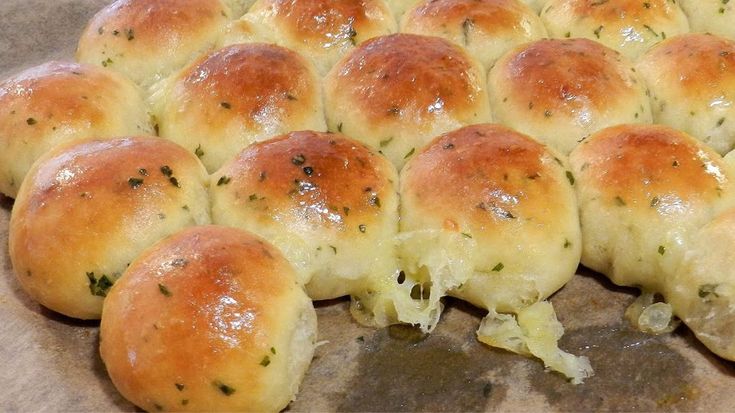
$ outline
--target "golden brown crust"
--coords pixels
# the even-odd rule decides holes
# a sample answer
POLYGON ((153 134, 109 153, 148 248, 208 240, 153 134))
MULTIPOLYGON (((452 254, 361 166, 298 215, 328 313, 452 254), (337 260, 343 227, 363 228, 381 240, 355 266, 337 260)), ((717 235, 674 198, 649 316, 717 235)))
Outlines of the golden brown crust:
POLYGON ((392 168, 387 161, 363 145, 339 134, 303 131, 286 134, 248 147, 235 159, 213 175, 212 185, 217 186, 227 185, 227 190, 236 192, 236 202, 251 208, 265 220, 275 217, 278 222, 292 216, 296 222, 304 220, 312 222, 318 226, 328 226, 358 230, 359 225, 385 219, 380 200, 392 196, 393 185, 388 180, 387 168, 392 168))
POLYGON ((329 47, 335 43, 350 39, 354 42, 357 37, 365 30, 372 30, 376 26, 375 17, 387 13, 383 6, 375 0, 298 1, 286 0, 265 0, 257 3, 255 7, 259 10, 267 10, 268 14, 273 14, 279 27, 286 31, 293 39, 323 47, 329 47))
MULTIPOLYGON (((226 10, 220 0, 117 0, 97 13, 89 22, 80 40, 80 48, 98 48, 94 45, 102 42, 118 50, 134 49, 137 54, 141 53, 152 57, 161 58, 161 50, 169 53, 186 38, 198 35, 196 28, 207 28, 209 23, 226 18, 226 10), (138 43, 151 46, 149 48, 134 47, 138 43)), ((112 54, 111 59, 117 57, 112 54)))
POLYGON ((202 119, 212 131, 228 127, 234 116, 250 130, 267 130, 270 125, 309 113, 302 108, 318 105, 318 92, 313 73, 304 58, 292 51, 276 45, 261 43, 251 43, 230 46, 203 57, 183 71, 174 84, 168 100, 175 108, 174 114, 182 113, 202 119))
POLYGON ((400 123, 403 118, 419 124, 429 121, 436 113, 445 112, 455 115, 477 110, 477 101, 485 98, 481 80, 477 78, 476 68, 463 50, 447 41, 439 38, 408 34, 396 34, 371 39, 363 43, 353 52, 338 63, 327 76, 329 83, 327 88, 349 96, 348 100, 358 107, 369 122, 390 123, 400 123))
POLYGON ((212 409, 230 402, 229 409, 265 409, 258 401, 260 394, 268 390, 262 378, 279 358, 285 357, 289 349, 282 346, 282 331, 294 328, 278 324, 282 306, 303 304, 289 300, 299 289, 289 264, 276 249, 254 235, 228 227, 202 226, 182 231, 148 250, 133 263, 113 289, 105 303, 101 334, 101 353, 116 387, 127 397, 143 408, 150 409, 159 406, 167 410, 178 408, 185 399, 187 408, 212 409), (229 375, 232 363, 239 369, 237 378, 229 375))
POLYGON ((640 64, 644 70, 654 76, 672 79, 668 84, 677 89, 686 97, 699 101, 717 98, 722 98, 723 91, 735 90, 735 41, 717 36, 706 34, 695 34, 691 33, 673 37, 661 42, 650 50, 641 60, 640 64))
MULTIPOLYGON (((670 0, 648 0, 644 2, 637 0, 619 0, 611 1, 589 0, 565 0, 575 15, 586 17, 602 24, 610 23, 615 24, 622 20, 633 21, 650 21, 658 17, 666 16, 671 13, 672 5, 670 0)), ((557 7, 562 6, 557 4, 557 7)))
MULTIPOLYGON (((557 212, 547 206, 548 200, 561 198, 559 187, 570 183, 559 181, 559 173, 553 168, 561 168, 562 161, 551 156, 546 147, 530 138, 500 125, 484 124, 470 126, 442 135, 436 139, 407 164, 401 175, 402 196, 420 201, 422 208, 438 216, 452 216, 465 217, 478 232, 492 231, 492 228, 530 217, 539 222, 553 222, 557 212)), ((459 231, 454 219, 445 223, 445 229, 459 231)))
POLYGON ((622 206, 630 204, 650 205, 655 208, 660 203, 700 200, 712 201, 720 196, 726 177, 721 158, 713 151, 698 143, 695 139, 684 133, 665 126, 655 125, 621 125, 605 129, 593 135, 575 150, 571 157, 573 164, 578 165, 581 177, 591 182, 608 202, 622 206), (676 197, 672 202, 669 196, 676 197))
POLYGON ((404 24, 420 25, 424 27, 431 27, 435 29, 452 24, 460 24, 465 31, 478 29, 487 34, 503 34, 509 32, 516 32, 519 25, 531 11, 517 0, 436 0, 423 3, 408 12, 404 17, 404 24))
POLYGON ((606 107, 619 104, 620 100, 629 98, 635 91, 637 81, 628 67, 622 64, 620 54, 596 42, 585 39, 572 39, 570 40, 541 40, 520 47, 500 63, 498 78, 503 80, 504 85, 496 86, 502 88, 508 99, 528 108, 538 118, 554 116, 557 111, 576 119, 576 114, 585 111, 604 111, 606 107))

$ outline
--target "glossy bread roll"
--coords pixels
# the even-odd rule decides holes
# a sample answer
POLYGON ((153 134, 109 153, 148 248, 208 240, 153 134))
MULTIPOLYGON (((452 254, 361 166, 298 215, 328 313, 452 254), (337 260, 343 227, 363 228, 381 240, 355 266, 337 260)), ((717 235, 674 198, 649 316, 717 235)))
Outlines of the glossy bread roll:
POLYGON ((488 85, 493 113, 497 121, 532 136, 566 154, 570 152, 581 140, 604 127, 625 123, 652 123, 651 111, 645 87, 629 61, 617 52, 591 40, 583 39, 542 40, 521 46, 505 54, 490 72, 488 85))
POLYGON ((692 32, 709 33, 730 38, 735 40, 735 24, 733 24, 733 20, 735 13, 735 5, 728 0, 679 0, 678 2, 681 8, 688 17, 692 32))
POLYGON ((594 0, 549 0, 545 4, 541 13, 541 18, 549 31, 549 35, 554 38, 586 38, 600 42, 606 46, 618 51, 631 59, 636 59, 653 45, 669 37, 689 32, 688 19, 675 0, 608 0, 604 1, 594 0))
POLYGON ((316 334, 316 315, 311 302, 296 281, 293 269, 276 248, 251 234, 233 228, 202 226, 182 231, 148 249, 130 266, 105 302, 100 332, 100 353, 115 386, 128 400, 149 411, 241 411, 276 412, 284 409, 295 396, 314 353, 316 334))
POLYGON ((435 322, 432 312, 442 309, 438 299, 447 293, 490 311, 478 332, 480 340, 494 346, 541 358, 549 368, 559 371, 578 382, 592 373, 587 360, 562 352, 556 345, 563 331, 550 304, 542 301, 572 278, 579 262, 581 243, 577 206, 573 188, 574 178, 561 155, 528 137, 499 125, 482 124, 470 126, 443 135, 434 140, 404 167, 401 173, 401 257, 407 283, 418 286, 418 299, 429 290, 424 311, 406 314, 404 308, 397 307, 401 320, 423 325, 435 322), (510 328, 517 333, 510 337, 505 334, 510 328))
POLYGON ((701 34, 688 34, 668 39, 654 47, 639 60, 637 67, 640 74, 647 82, 650 90, 651 104, 655 121, 685 131, 708 145, 721 154, 725 154, 735 146, 735 68, 735 41, 713 35, 701 34))
POLYGON ((393 165, 382 156, 343 135, 301 131, 277 137, 251 146, 211 176, 211 184, 213 221, 218 224, 233 226, 252 231, 275 244, 296 268, 300 279, 313 300, 329 299, 351 294, 363 302, 387 280, 394 280, 397 270, 395 259, 394 244, 398 223, 397 174, 393 165))
POLYGON ((305 129, 326 130, 322 106, 321 91, 317 74, 309 63, 295 52, 279 46, 260 43, 230 45, 194 62, 160 85, 153 97, 155 114, 160 136, 173 140, 199 156, 209 171, 213 172, 250 144, 288 131, 305 129))
POLYGON ((207 173, 195 156, 169 141, 151 137, 80 141, 60 146, 43 155, 32 167, 19 191, 10 219, 9 251, 15 273, 23 288, 33 299, 50 309, 74 318, 95 319, 100 317, 103 299, 110 287, 140 252, 162 238, 188 226, 208 223, 210 219, 206 187, 207 173))
POLYGON ((720 211, 735 201, 730 173, 727 166, 718 154, 685 133, 660 125, 622 125, 601 130, 582 144, 570 155, 580 207, 583 244, 582 263, 592 269, 606 275, 616 284, 637 287, 649 292, 665 292, 668 281, 680 263, 685 251, 692 246, 692 236, 720 211))
POLYGON ((404 15, 401 22, 401 32, 440 36, 464 47, 489 70, 500 56, 515 46, 546 37, 546 29, 536 13, 518 0, 426 0, 419 3, 404 15))
POLYGON ((435 136, 464 125, 487 121, 491 118, 485 87, 484 73, 480 65, 460 47, 440 38, 408 34, 397 34, 367 40, 334 66, 325 79, 324 87, 327 122, 330 131, 341 132, 381 151, 399 168, 417 151, 435 136))
POLYGON ((370 38, 396 32, 396 21, 387 4, 381 0, 259 0, 253 6, 248 14, 243 17, 242 22, 235 23, 225 38, 225 44, 239 43, 246 41, 260 41, 274 43, 293 49, 311 60, 321 75, 326 74, 336 61, 358 44, 370 38))
POLYGON ((27 172, 36 159, 56 145, 82 138, 103 138, 131 134, 148 134, 153 132, 147 110, 139 91, 133 83, 121 76, 89 65, 58 62, 50 62, 24 71, 0 83, 0 145, 3 149, 0 154, 0 193, 14 198, 27 172))
POLYGON ((229 9, 219 0, 116 0, 100 11, 91 19, 81 36, 77 50, 77 59, 81 62, 97 65, 120 72, 145 88, 175 71, 199 55, 213 48, 220 38, 229 20, 229 9))

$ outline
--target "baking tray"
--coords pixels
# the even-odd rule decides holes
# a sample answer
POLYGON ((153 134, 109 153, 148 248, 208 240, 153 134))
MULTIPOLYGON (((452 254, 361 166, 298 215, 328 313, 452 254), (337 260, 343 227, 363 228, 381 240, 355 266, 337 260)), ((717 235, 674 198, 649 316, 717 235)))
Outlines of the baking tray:
MULTIPOLYGON (((623 319, 624 309, 634 300, 637 291, 616 287, 599 275, 580 268, 579 273, 566 287, 550 298, 566 331, 560 343, 564 350, 589 357, 596 373, 582 385, 570 385, 560 374, 545 372, 542 362, 481 345, 474 336, 484 312, 464 303, 449 299, 438 328, 428 337, 411 328, 398 326, 379 330, 365 328, 351 320, 346 299, 316 303, 319 320, 319 340, 327 341, 317 351, 297 399, 287 410, 291 411, 735 411, 735 364, 715 357, 683 326, 669 335, 655 336, 633 331, 623 319)), ((0 350, 0 411, 133 411, 137 409, 116 392, 98 355, 98 323, 73 320, 48 311, 26 297, 14 277, 8 255, 7 234, 12 200, 0 197, 0 350)), ((103 0, 0 0, 0 77, 6 77, 22 69, 52 59, 70 59, 85 21, 108 2, 103 0)))

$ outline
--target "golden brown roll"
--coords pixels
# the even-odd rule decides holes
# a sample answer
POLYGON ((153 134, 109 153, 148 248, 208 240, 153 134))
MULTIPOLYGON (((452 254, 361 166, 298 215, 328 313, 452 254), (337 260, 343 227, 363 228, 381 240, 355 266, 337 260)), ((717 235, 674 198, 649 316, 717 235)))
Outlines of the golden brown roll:
POLYGON ((210 219, 206 187, 208 175, 195 156, 172 142, 154 136, 105 140, 78 141, 57 147, 44 155, 33 165, 21 187, 12 211, 10 222, 9 251, 15 273, 23 289, 34 299, 48 308, 71 317, 86 319, 100 318, 103 299, 109 288, 137 255, 155 242, 187 226, 208 223, 210 219))
POLYGON ((229 20, 230 10, 219 0, 116 0, 100 11, 90 20, 81 36, 76 53, 78 61, 108 68, 122 73, 140 85, 146 88, 180 68, 197 56, 213 48, 219 40, 229 20))
POLYGON ((728 0, 679 0, 679 5, 688 18, 692 32, 709 33, 735 39, 735 26, 733 23, 733 17, 735 14, 735 5, 728 0))
POLYGON ((529 137, 499 125, 484 124, 469 126, 443 135, 434 140, 404 167, 401 173, 401 263, 406 275, 406 283, 417 285, 419 290, 429 288, 425 310, 405 316, 403 308, 398 308, 401 319, 422 325, 433 322, 440 307, 439 298, 447 293, 490 311, 479 333, 484 342, 524 354, 533 354, 543 359, 549 367, 579 381, 591 373, 590 365, 558 350, 556 343, 562 333, 539 347, 533 347, 533 335, 523 334, 512 339, 504 338, 494 326, 499 324, 541 332, 558 322, 550 305, 539 303, 572 279, 578 266, 582 244, 574 188, 574 178, 561 155, 529 137), (531 347, 510 346, 514 339, 517 344, 525 342, 531 347), (514 316, 496 312, 519 314, 518 322, 514 316))
POLYGON ((58 62, 50 62, 26 70, 0 83, 0 145, 3 149, 0 154, 0 192, 10 197, 15 197, 23 179, 35 160, 54 146, 80 138, 102 138, 133 134, 149 134, 153 131, 147 109, 137 87, 123 76, 88 65, 58 62))
POLYGON ((489 70, 500 56, 515 46, 546 37, 546 29, 537 14, 523 3, 518 0, 426 0, 419 3, 402 17, 401 32, 438 36, 463 46, 489 70))
POLYGON ((115 386, 128 400, 149 411, 242 411, 275 412, 283 410, 294 397, 314 352, 316 333, 316 315, 311 302, 296 281, 293 270, 277 249, 254 235, 233 228, 204 226, 184 230, 147 249, 129 268, 105 301, 100 333, 100 353, 115 386))
POLYGON ((673 307, 674 311, 709 349, 720 356, 730 360, 735 360, 735 313, 733 304, 735 300, 735 256, 732 252, 735 245, 735 209, 729 209, 709 223, 696 233, 687 247, 684 260, 667 284, 666 297, 673 307))
POLYGON ((433 137, 465 125, 491 120, 482 66, 458 46, 440 38, 408 34, 396 34, 367 40, 336 64, 326 77, 324 87, 327 124, 330 131, 343 133, 381 151, 400 169, 409 158, 433 137))
POLYGON ((250 146, 211 176, 210 187, 214 223, 250 230, 275 244, 297 269, 300 282, 304 283, 311 298, 317 300, 334 298, 349 294, 361 301, 370 300, 369 296, 386 280, 393 280, 397 270, 394 247, 398 224, 397 172, 389 161, 369 148, 340 134, 301 131, 287 134, 250 146))
POLYGON ((516 48, 504 55, 490 72, 488 86, 493 114, 498 122, 534 137, 566 154, 570 152, 581 140, 604 127, 625 123, 651 123, 652 117, 645 87, 629 61, 617 52, 591 40, 583 39, 541 40, 516 48))
POLYGON ((324 75, 342 56, 367 39, 396 32, 397 24, 387 4, 382 0, 258 0, 240 22, 236 22, 225 37, 225 44, 259 41, 274 43, 293 49, 309 59, 315 66, 320 74, 324 75))
POLYGON ((622 125, 602 130, 588 139, 571 154, 570 160, 577 183, 576 187, 580 208, 583 244, 582 263, 593 270, 603 273, 618 285, 634 286, 649 292, 665 292, 669 278, 674 274, 686 250, 691 247, 693 235, 720 211, 735 201, 730 173, 722 158, 715 152, 685 133, 661 125, 622 125))
POLYGON ((173 140, 199 156, 209 171, 215 171, 251 143, 294 130, 309 129, 326 130, 318 77, 310 64, 295 52, 279 46, 260 43, 230 45, 194 62, 166 81, 161 83, 153 96, 154 108, 160 136, 173 140))
POLYGON ((673 36, 689 32, 688 19, 675 0, 649 0, 644 2, 639 0, 550 0, 544 4, 541 17, 552 38, 586 38, 600 42, 606 46, 618 51, 631 59, 636 59, 654 44, 673 36))
POLYGON ((668 39, 654 47, 639 60, 637 70, 649 85, 654 121, 686 132, 705 143, 721 154, 725 154, 735 146, 735 58, 735 41, 713 35, 699 34, 687 34, 668 39))

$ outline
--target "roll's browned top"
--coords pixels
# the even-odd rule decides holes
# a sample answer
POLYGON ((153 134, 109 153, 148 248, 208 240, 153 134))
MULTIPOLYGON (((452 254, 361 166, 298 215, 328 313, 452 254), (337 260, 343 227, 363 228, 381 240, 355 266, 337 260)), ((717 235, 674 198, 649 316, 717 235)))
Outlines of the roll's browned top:
POLYGON ((177 77, 167 103, 176 107, 175 112, 185 112, 200 119, 213 129, 229 126, 234 114, 247 128, 259 130, 271 123, 293 116, 305 113, 306 109, 316 105, 319 94, 315 76, 305 60, 299 54, 279 46, 261 43, 231 45, 201 58, 186 69, 177 77))
POLYGON ((502 99, 508 98, 532 109, 539 117, 548 116, 560 111, 570 116, 577 116, 579 111, 592 110, 604 112, 606 108, 617 104, 635 94, 637 80, 632 75, 631 68, 623 64, 619 53, 591 40, 584 39, 554 40, 537 41, 520 47, 510 54, 501 59, 496 68, 498 77, 503 82, 496 85, 497 93, 503 93, 502 99))
POLYGON ((589 0, 566 0, 567 5, 569 6, 575 15, 587 17, 601 24, 618 24, 622 21, 649 21, 653 18, 666 16, 672 13, 672 8, 675 7, 675 1, 667 0, 619 0, 611 1, 589 0))
POLYGON ((671 204, 673 208, 686 206, 677 202, 708 201, 718 198, 727 178, 720 156, 684 133, 668 127, 657 125, 621 125, 605 129, 593 135, 575 150, 571 156, 573 164, 578 165, 582 178, 589 180, 607 201, 623 206, 633 204, 655 207, 671 204))
POLYGON ((405 18, 418 24, 436 28, 443 27, 449 24, 461 23, 465 30, 478 29, 488 34, 499 34, 527 30, 520 27, 525 16, 533 12, 517 0, 433 0, 435 1, 424 2, 408 12, 405 18))
POLYGON ((488 229, 520 219, 532 218, 540 222, 553 222, 559 213, 551 204, 562 196, 560 185, 570 185, 560 179, 562 161, 553 157, 543 145, 526 136, 499 125, 483 124, 469 126, 440 136, 408 163, 402 172, 402 195, 410 197, 420 204, 422 209, 436 216, 464 216, 474 227, 488 229))
POLYGON ((361 144, 338 134, 302 131, 287 134, 248 147, 235 159, 213 175, 213 185, 235 192, 239 204, 252 208, 265 217, 284 215, 300 221, 339 228, 354 228, 383 217, 381 200, 391 196, 392 185, 389 171, 392 167, 387 160, 361 144))
POLYGON ((709 100, 720 97, 724 100, 733 98, 727 93, 735 88, 735 44, 733 40, 707 34, 696 34, 692 33, 669 38, 650 49, 648 53, 642 57, 639 64, 650 81, 661 79, 668 79, 664 86, 673 88, 689 98, 699 100, 709 100))
POLYGON ((405 119, 415 122, 422 123, 438 113, 446 112, 455 115, 477 110, 477 101, 485 98, 478 72, 465 51, 441 38, 408 34, 395 34, 371 39, 363 43, 354 51, 338 63, 327 76, 328 88, 342 94, 372 122, 390 123, 405 119))

